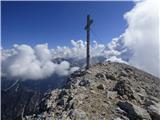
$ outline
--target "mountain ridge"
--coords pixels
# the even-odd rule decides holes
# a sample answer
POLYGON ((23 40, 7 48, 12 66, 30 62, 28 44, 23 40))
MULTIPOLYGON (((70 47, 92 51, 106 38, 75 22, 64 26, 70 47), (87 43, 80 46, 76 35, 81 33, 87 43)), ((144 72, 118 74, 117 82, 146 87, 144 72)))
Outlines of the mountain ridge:
POLYGON ((46 119, 50 120, 52 119, 59 120, 145 120, 158 120, 160 116, 159 112, 153 114, 153 109, 149 109, 156 106, 157 112, 160 108, 160 89, 159 87, 160 83, 159 79, 147 73, 125 64, 107 62, 105 63, 101 63, 93 65, 89 70, 85 71, 86 70, 77 71, 70 76, 63 89, 55 90, 48 94, 43 103, 46 108, 42 113, 24 117, 27 120, 46 119))
POLYGON ((28 101, 28 109, 24 108, 20 114, 19 112, 19 119, 28 120, 74 120, 159 120, 160 116, 160 79, 154 76, 136 68, 123 63, 109 62, 105 62, 103 63, 99 63, 91 66, 89 70, 84 70, 82 69, 71 74, 65 82, 62 88, 55 89, 50 92, 47 92, 40 97, 35 98, 31 97, 32 102, 28 101), (36 103, 36 105, 32 104, 36 103))

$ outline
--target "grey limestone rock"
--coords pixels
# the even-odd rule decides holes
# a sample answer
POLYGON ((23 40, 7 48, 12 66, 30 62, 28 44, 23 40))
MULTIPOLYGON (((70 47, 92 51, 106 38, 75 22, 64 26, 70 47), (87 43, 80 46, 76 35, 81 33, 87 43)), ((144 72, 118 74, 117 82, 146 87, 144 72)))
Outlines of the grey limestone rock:
POLYGON ((120 108, 128 113, 128 117, 132 120, 145 120, 143 119, 147 120, 151 120, 151 118, 148 112, 146 112, 148 111, 144 109, 131 103, 127 102, 123 102, 119 101, 118 104, 118 105, 120 108))
POLYGON ((143 71, 128 65, 120 63, 112 62, 106 62, 93 65, 87 71, 83 70, 79 70, 71 74, 68 79, 64 81, 64 85, 62 88, 56 89, 50 92, 47 92, 43 95, 37 93, 27 92, 25 90, 21 89, 14 93, 14 90, 7 92, 2 91, 2 120, 24 119, 25 120, 160 120, 160 86, 160 79, 143 71), (11 99, 13 102, 8 101, 11 99), (25 93, 28 96, 24 96, 25 93))

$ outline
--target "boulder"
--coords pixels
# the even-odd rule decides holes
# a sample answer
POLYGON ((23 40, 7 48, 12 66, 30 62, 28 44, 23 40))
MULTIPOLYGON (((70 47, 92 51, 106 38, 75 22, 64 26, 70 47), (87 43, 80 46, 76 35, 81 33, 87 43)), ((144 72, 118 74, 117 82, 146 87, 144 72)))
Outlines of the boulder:
POLYGON ((121 108, 117 107, 114 112, 114 116, 115 114, 114 119, 115 120, 119 120, 117 119, 125 120, 129 120, 128 116, 127 118, 127 113, 123 110, 121 108))
POLYGON ((119 117, 114 119, 115 120, 124 120, 119 117))
POLYGON ((111 99, 115 99, 117 96, 117 91, 107 91, 107 98, 111 99))
POLYGON ((72 78, 84 76, 86 73, 86 71, 84 70, 80 70, 82 71, 79 70, 77 71, 76 71, 73 73, 71 75, 72 78))
POLYGON ((63 96, 67 95, 67 91, 64 89, 60 92, 59 97, 59 99, 63 98, 63 96))
POLYGON ((120 72, 120 76, 127 77, 128 75, 124 70, 120 72))
POLYGON ((128 83, 124 80, 120 80, 122 81, 118 81, 115 86, 114 90, 117 91, 118 94, 122 96, 127 96, 129 100, 136 99, 138 101, 140 101, 140 98, 137 94, 133 89, 131 86, 132 85, 128 85, 130 84, 128 83))
POLYGON ((122 115, 126 115, 127 113, 123 110, 121 108, 117 107, 115 110, 115 112, 122 115))
POLYGON ((98 89, 103 90, 104 90, 104 85, 103 84, 99 84, 97 87, 98 89))
POLYGON ((116 80, 116 79, 115 75, 107 73, 105 76, 106 76, 106 79, 115 80, 116 80))
POLYGON ((160 103, 154 103, 154 104, 149 106, 147 109, 153 120, 160 120, 160 103))
POLYGON ((126 112, 127 112, 127 116, 131 119, 129 120, 151 120, 151 118, 148 112, 144 109, 131 103, 127 102, 125 102, 119 101, 118 104, 119 107, 126 112))
POLYGON ((88 118, 86 114, 83 110, 79 109, 75 109, 71 112, 70 117, 71 119, 76 120, 88 120, 88 118))
POLYGON ((83 81, 82 79, 79 83, 79 86, 90 86, 90 81, 88 80, 83 79, 83 81))
POLYGON ((105 75, 101 73, 97 73, 95 76, 96 78, 101 79, 105 79, 105 75))
POLYGON ((127 117, 123 116, 115 118, 112 120, 129 120, 127 117))
POLYGON ((57 105, 61 106, 65 105, 65 103, 64 99, 60 99, 57 103, 57 105))

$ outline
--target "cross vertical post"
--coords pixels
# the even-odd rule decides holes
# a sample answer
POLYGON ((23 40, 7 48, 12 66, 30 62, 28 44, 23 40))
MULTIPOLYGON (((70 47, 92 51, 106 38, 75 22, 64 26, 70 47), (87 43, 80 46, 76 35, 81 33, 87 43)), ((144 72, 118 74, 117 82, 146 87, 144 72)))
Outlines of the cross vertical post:
POLYGON ((89 69, 90 65, 90 27, 93 22, 93 21, 90 17, 90 15, 87 15, 87 26, 86 24, 85 28, 87 35, 86 40, 87 44, 86 48, 87 46, 86 51, 86 69, 89 69))

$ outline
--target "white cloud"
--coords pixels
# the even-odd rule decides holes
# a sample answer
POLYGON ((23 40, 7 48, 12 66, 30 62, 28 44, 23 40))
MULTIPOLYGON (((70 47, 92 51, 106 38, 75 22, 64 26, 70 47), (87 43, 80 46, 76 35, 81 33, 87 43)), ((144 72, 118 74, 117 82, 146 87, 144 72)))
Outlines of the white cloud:
POLYGON ((134 8, 130 11, 124 14, 124 19, 128 22, 128 26, 124 33, 117 38, 112 39, 112 41, 107 45, 105 50, 104 51, 105 55, 107 55, 107 60, 116 61, 122 62, 127 60, 128 64, 129 64, 144 70, 159 77, 160 77, 160 48, 159 33, 159 29, 158 8, 158 2, 154 0, 145 0, 143 1, 137 1, 134 8))
POLYGON ((79 67, 72 67, 69 72, 70 72, 70 74, 80 69, 79 67))
POLYGON ((65 46, 63 47, 58 46, 56 49, 51 49, 53 59, 58 58, 83 58, 85 57, 85 53, 86 49, 85 46, 86 46, 84 42, 81 40, 76 41, 72 40, 71 39, 71 44, 74 46, 71 48, 65 46))
POLYGON ((65 76, 69 75, 69 70, 70 66, 69 62, 65 61, 62 62, 58 65, 57 65, 55 69, 55 73, 56 73, 61 76, 65 76))
POLYGON ((42 44, 36 45, 34 51, 35 49, 35 53, 39 60, 46 62, 46 61, 51 60, 52 55, 51 54, 49 49, 48 48, 48 44, 46 43, 47 44, 42 44))
POLYGON ((128 64, 128 63, 120 58, 115 57, 117 56, 113 56, 109 58, 105 61, 109 61, 122 63, 128 64))
MULTIPOLYGON (((54 64, 47 58, 45 62, 40 58, 39 59, 40 54, 39 51, 34 49, 27 45, 14 45, 12 50, 14 50, 14 54, 11 54, 4 59, 6 60, 2 60, 2 72, 7 74, 7 76, 16 77, 23 79, 39 79, 44 78, 48 76, 52 73, 53 73, 54 69, 54 64)), ((45 49, 44 48, 44 52, 41 48, 41 52, 44 53, 45 49)), ((39 45, 35 46, 38 47, 38 46, 39 45)), ((44 45, 45 47, 47 46, 45 45, 44 45)), ((3 57, 5 57, 4 55, 3 57)))
POLYGON ((158 3, 154 0, 145 0, 147 1, 137 2, 137 3, 135 7, 130 11, 125 14, 124 17, 127 21, 128 25, 128 27, 123 35, 124 37, 124 42, 125 46, 133 50, 134 55, 130 58, 129 63, 144 70, 157 76, 160 76, 160 48, 159 33, 159 28, 158 9, 158 3))
MULTIPOLYGON (((86 42, 81 41, 83 40, 74 41, 76 40, 71 40, 71 44, 74 46, 70 48, 65 46, 63 47, 58 46, 56 49, 51 49, 53 59, 58 58, 72 58, 81 59, 86 57, 86 42)), ((91 52, 91 56, 93 57, 102 55, 102 51, 104 50, 105 46, 103 44, 99 44, 95 41, 94 40, 94 45, 92 46, 90 46, 91 52)))
POLYGON ((119 39, 114 39, 116 38, 112 39, 113 40, 109 43, 107 45, 104 51, 103 51, 107 58, 114 56, 117 56, 121 54, 121 51, 116 50, 117 46, 118 48, 118 44, 119 40, 118 42, 119 39))
POLYGON ((105 45, 104 44, 100 44, 96 42, 98 41, 93 41, 94 45, 93 43, 93 48, 91 45, 91 57, 102 56, 104 56, 103 52, 105 48, 105 45))
MULTIPOLYGON (((86 43, 81 40, 76 41, 72 40, 71 41, 73 47, 70 48, 65 46, 63 47, 58 46, 56 49, 48 49, 48 44, 39 44, 34 47, 29 46, 24 44, 20 45, 14 44, 12 49, 2 49, 2 59, 1 57, 2 63, 2 71, 3 75, 5 75, 9 77, 15 77, 23 79, 43 79, 52 75, 52 74, 56 74, 60 76, 66 76, 81 68, 74 66, 71 67, 69 62, 65 61, 60 61, 62 62, 58 64, 52 62, 57 58, 70 58, 79 60, 81 59, 85 59, 86 55, 86 43)), ((91 47, 91 57, 101 56, 103 55, 102 51, 103 51, 105 47, 103 44, 99 44, 95 41, 94 40, 94 45, 89 47, 91 47)), ((82 67, 86 64, 84 63, 80 63, 83 64, 82 67)))
POLYGON ((53 74, 57 74, 60 76, 65 76, 69 74, 70 74, 70 69, 73 69, 71 68, 70 67, 70 63, 66 61, 62 61, 60 64, 56 64, 52 62, 52 56, 47 44, 40 44, 38 45, 37 45, 33 48, 28 45, 14 45, 12 49, 4 50, 2 52, 2 73, 8 77, 13 77, 23 79, 31 79, 35 80, 38 79, 42 79, 50 76, 53 74))

